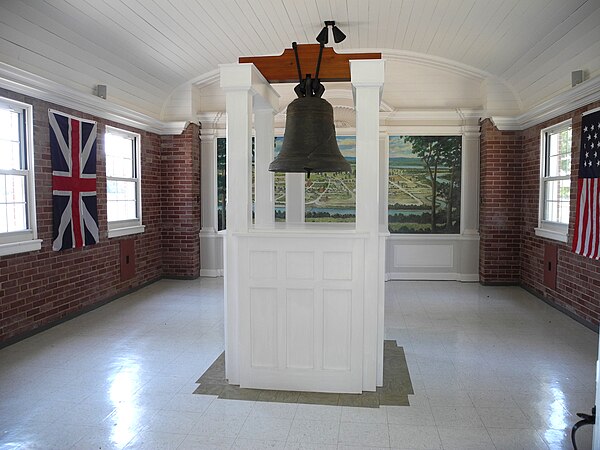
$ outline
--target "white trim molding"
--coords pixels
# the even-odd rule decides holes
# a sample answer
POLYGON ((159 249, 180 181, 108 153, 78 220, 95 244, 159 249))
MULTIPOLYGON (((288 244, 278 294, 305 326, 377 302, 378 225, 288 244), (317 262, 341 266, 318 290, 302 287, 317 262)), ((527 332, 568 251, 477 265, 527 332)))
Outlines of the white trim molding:
POLYGON ((87 94, 4 63, 0 61, 0 87, 22 94, 70 108, 108 120, 112 120, 121 124, 161 135, 181 134, 190 122, 185 121, 165 122, 111 102, 91 94, 87 94))
POLYGON ((555 96, 552 98, 530 109, 526 112, 518 116, 513 117, 495 116, 490 117, 495 126, 501 131, 516 130, 523 130, 531 127, 594 102, 600 100, 600 76, 597 76, 555 96))

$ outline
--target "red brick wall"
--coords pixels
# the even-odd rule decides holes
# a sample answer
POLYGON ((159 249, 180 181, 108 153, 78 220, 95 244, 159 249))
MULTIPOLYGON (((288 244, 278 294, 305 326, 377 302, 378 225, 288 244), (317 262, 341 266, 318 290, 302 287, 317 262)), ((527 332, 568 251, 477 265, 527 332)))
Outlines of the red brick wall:
POLYGON ((523 186, 522 209, 523 220, 521 260, 521 284, 540 296, 549 300, 589 323, 596 325, 600 323, 600 262, 574 254, 571 250, 575 218, 581 125, 581 114, 587 110, 600 106, 600 102, 597 102, 523 131, 523 186), (538 225, 540 156, 540 133, 542 129, 561 122, 568 119, 572 120, 571 200, 568 242, 564 244, 536 236, 534 230, 538 225), (558 245, 557 273, 558 273, 556 289, 547 288, 543 284, 544 269, 543 265, 544 245, 547 241, 558 245))
POLYGON ((522 218, 521 213, 522 189, 521 172, 522 160, 521 156, 522 138, 519 132, 500 131, 487 119, 481 123, 480 164, 481 176, 480 183, 480 281, 485 284, 518 284, 520 279, 520 251, 522 218))
POLYGON ((43 240, 42 250, 0 257, 0 344, 13 341, 40 328, 44 328, 163 276, 197 276, 199 269, 198 229, 199 225, 199 150, 197 126, 190 126, 182 136, 166 137, 138 130, 29 97, 0 89, 0 95, 33 105, 36 194, 38 238, 43 240), (97 157, 97 187, 100 242, 93 246, 57 252, 51 250, 52 227, 51 170, 47 108, 55 109, 79 117, 96 120, 98 124, 97 157), (111 239, 107 238, 105 164, 103 138, 106 124, 136 132, 141 135, 142 197, 142 214, 145 233, 111 239), (125 282, 120 282, 119 243, 121 239, 133 239, 135 244, 136 276, 125 282), (162 237, 169 235, 169 244, 163 247, 162 237), (161 155, 161 140, 164 144, 165 155, 161 155), (189 155, 183 158, 173 157, 180 153, 189 155), (178 218, 180 212, 186 217, 178 218), (183 251, 176 250, 181 245, 183 251), (167 168, 163 171, 164 162, 167 168))
POLYGON ((181 135, 173 136, 163 136, 161 148, 162 160, 162 191, 163 211, 162 252, 163 274, 168 277, 179 278, 195 278, 199 276, 200 270, 199 240, 200 224, 200 148, 199 127, 191 123, 181 135))

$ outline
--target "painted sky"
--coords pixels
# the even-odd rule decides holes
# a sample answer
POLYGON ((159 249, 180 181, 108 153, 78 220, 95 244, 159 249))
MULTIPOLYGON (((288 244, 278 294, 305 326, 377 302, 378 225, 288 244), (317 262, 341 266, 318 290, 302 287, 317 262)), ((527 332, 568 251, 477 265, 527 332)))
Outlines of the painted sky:
MULTIPOLYGON (((337 136, 338 147, 339 147, 341 152, 344 157, 355 157, 355 136, 337 136)), ((277 155, 279 154, 283 141, 283 137, 275 137, 275 143, 274 154, 277 155)))
POLYGON ((416 158, 412 151, 412 145, 404 141, 404 136, 390 136, 389 149, 389 158, 416 158))

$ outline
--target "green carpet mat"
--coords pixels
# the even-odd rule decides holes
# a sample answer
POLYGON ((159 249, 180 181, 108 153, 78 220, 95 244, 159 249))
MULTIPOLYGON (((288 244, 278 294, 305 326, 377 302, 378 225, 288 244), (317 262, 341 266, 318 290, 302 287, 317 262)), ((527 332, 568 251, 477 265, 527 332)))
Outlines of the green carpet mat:
POLYGON ((197 381, 199 385, 193 394, 216 395, 218 398, 255 401, 297 403, 348 406, 377 408, 381 405, 409 406, 408 395, 414 394, 403 348, 398 346, 395 341, 387 340, 384 344, 383 377, 383 386, 377 388, 375 392, 364 392, 360 394, 345 394, 329 393, 248 389, 229 384, 225 377, 225 358, 223 352, 197 381))

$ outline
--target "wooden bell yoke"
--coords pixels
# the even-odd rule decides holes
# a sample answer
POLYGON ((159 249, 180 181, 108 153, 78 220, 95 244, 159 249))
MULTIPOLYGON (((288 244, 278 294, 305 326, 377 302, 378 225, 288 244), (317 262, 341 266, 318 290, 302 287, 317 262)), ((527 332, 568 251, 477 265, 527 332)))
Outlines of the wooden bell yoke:
MULTIPOLYGON (((269 83, 291 83, 298 82, 298 72, 293 48, 288 48, 281 55, 273 56, 262 56, 240 57, 238 63, 253 63, 269 83)), ((381 53, 357 53, 337 54, 332 47, 324 47, 322 57, 319 74, 320 82, 347 82, 351 81, 349 61, 363 59, 381 59, 381 53)), ((297 44, 298 57, 302 68, 305 73, 311 73, 317 66, 320 48, 320 44, 297 44)))

